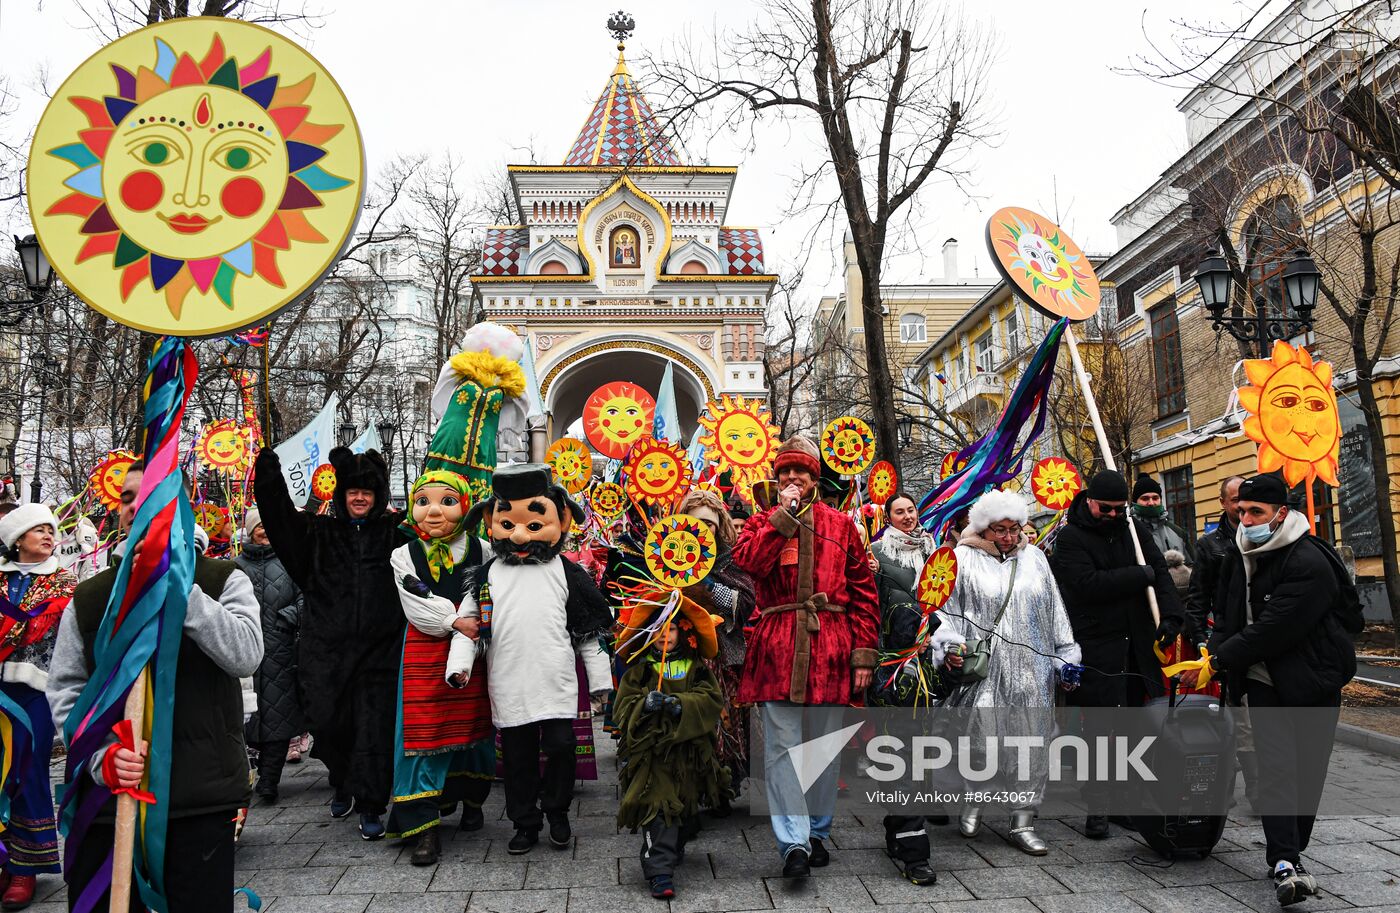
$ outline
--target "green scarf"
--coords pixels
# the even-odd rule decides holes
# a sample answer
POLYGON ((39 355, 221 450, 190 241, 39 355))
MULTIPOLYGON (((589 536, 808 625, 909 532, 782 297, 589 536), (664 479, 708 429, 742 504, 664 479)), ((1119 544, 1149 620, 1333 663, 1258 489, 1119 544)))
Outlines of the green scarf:
POLYGON ((441 485, 451 488, 466 500, 469 496, 471 486, 467 479, 456 473, 445 470, 429 470, 421 475, 413 484, 408 497, 409 517, 401 524, 402 528, 423 542, 427 562, 434 581, 438 581, 443 571, 452 572, 455 565, 451 545, 464 529, 466 516, 465 503, 462 517, 447 537, 432 538, 412 521, 412 506, 419 490, 430 485, 441 485))

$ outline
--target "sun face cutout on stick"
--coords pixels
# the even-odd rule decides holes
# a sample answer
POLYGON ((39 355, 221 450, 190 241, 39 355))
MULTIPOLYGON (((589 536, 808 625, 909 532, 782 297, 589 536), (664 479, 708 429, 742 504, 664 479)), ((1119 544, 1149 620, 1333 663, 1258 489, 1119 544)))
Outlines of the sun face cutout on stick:
POLYGON ((196 443, 196 451, 200 464, 226 476, 245 476, 252 465, 252 429, 239 425, 230 419, 221 419, 206 425, 196 443))
POLYGON ((708 403, 699 421, 703 430, 699 442, 705 449, 705 458, 715 464, 719 473, 727 471, 750 476, 760 473, 766 475, 773 459, 777 444, 778 428, 772 424, 770 415, 759 400, 723 394, 720 400, 708 403))
POLYGON ((685 494, 691 482, 691 470, 686 452, 677 445, 645 436, 633 445, 623 466, 626 492, 633 503, 640 505, 669 505, 685 494))
POLYGON ((1307 349, 1294 347, 1281 340, 1275 342, 1271 359, 1247 359, 1243 366, 1251 385, 1238 389, 1239 404, 1250 414, 1242 425, 1245 435, 1258 444, 1258 472, 1265 473, 1281 470, 1288 485, 1293 486, 1306 481, 1311 495, 1311 482, 1318 477, 1331 486, 1339 486, 1338 465, 1341 433, 1337 399, 1332 387, 1333 372, 1329 362, 1314 361, 1307 349))
POLYGON ((1086 255, 1064 231, 1052 221, 1030 210, 1018 207, 1005 207, 992 214, 987 223, 987 245, 997 269, 1010 285, 1019 290, 1033 307, 1054 319, 1065 317, 1080 322, 1094 316, 1100 305, 1100 288, 1099 281, 1086 255))
POLYGON ((625 512, 628 502, 626 493, 622 486, 609 482, 602 482, 593 486, 588 493, 588 500, 589 506, 596 515, 605 520, 611 520, 620 516, 625 512))
POLYGON ((881 461, 876 463, 871 467, 868 481, 868 488, 871 501, 876 505, 881 505, 896 492, 898 485, 898 478, 894 466, 887 461, 881 461))
POLYGON ((311 496, 323 502, 328 502, 333 499, 336 487, 336 475, 334 467, 330 463, 320 464, 313 472, 310 487, 311 496))
POLYGON ((583 425, 587 440, 598 452, 611 459, 623 459, 632 445, 652 432, 656 405, 652 396, 639 386, 630 382, 620 381, 607 384, 595 390, 585 403, 583 414, 583 425))
POLYGON ((713 534, 705 523, 689 515, 677 514, 659 520, 650 527, 644 542, 644 558, 648 568, 657 582, 664 586, 678 589, 700 583, 707 577, 714 565, 716 546, 713 534))
POLYGON ((933 552, 924 564, 916 584, 916 596, 925 614, 941 609, 950 598, 956 581, 958 570, 958 563, 953 549, 948 546, 943 546, 933 552))
POLYGON ((855 475, 865 470, 873 460, 875 445, 874 435, 868 424, 862 420, 851 416, 842 416, 828 423, 822 435, 821 450, 824 461, 834 471, 843 475, 855 475))
POLYGON ((1075 467, 1066 460, 1056 457, 1050 457, 1041 460, 1034 465, 1030 478, 1033 494, 1039 504, 1051 510, 1065 510, 1083 487, 1083 481, 1075 467))
POLYGON ((108 510, 117 510, 120 506, 122 488, 127 471, 137 457, 133 452, 125 450, 110 451, 90 474, 89 487, 95 497, 108 510))
POLYGON ((591 455, 586 446, 576 439, 566 437, 558 440, 550 445, 545 454, 545 462, 551 466, 556 481, 572 494, 577 494, 587 487, 592 476, 592 468, 591 455))
POLYGON ((186 337, 220 335, 261 322, 308 292, 337 260, 357 221, 363 191, 364 151, 352 111, 335 81, 307 52, 281 35, 250 23, 225 18, 193 17, 169 20, 123 36, 97 52, 73 72, 54 95, 35 132, 28 168, 29 203, 35 232, 56 272, 85 302, 116 321, 148 332, 186 337))

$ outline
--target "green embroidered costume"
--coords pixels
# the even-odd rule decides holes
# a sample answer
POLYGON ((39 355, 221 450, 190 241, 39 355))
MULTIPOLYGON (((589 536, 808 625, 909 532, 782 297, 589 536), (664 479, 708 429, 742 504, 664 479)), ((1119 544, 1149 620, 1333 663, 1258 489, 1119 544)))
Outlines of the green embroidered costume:
POLYGON ((469 502, 482 500, 490 495, 490 478, 496 467, 498 433, 505 431, 523 432, 525 412, 524 395, 526 383, 519 363, 487 351, 463 351, 454 356, 443 369, 434 393, 433 406, 440 418, 424 463, 424 470, 447 470, 462 475, 470 484, 469 502))

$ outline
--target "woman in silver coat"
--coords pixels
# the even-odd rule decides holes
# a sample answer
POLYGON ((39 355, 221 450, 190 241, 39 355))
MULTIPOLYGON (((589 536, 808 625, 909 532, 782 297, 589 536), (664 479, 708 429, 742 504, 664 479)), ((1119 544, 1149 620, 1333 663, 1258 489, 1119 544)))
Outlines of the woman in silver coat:
MULTIPOLYGON (((933 635, 934 653, 956 677, 964 659, 948 647, 990 637, 991 654, 985 679, 960 683, 943 705, 978 712, 973 718, 974 728, 991 719, 992 710, 1002 720, 1010 716, 1019 735, 1040 735, 1048 745, 1054 734, 1055 689, 1061 666, 1081 660, 1062 599, 1044 553, 1030 545, 1022 528, 1028 515, 1025 499, 1012 492, 990 491, 974 504, 956 550, 958 573, 951 598, 940 613, 943 622, 933 635)), ((1032 855, 1046 855, 1048 848, 1034 830, 1036 802, 1020 806, 1012 813, 1010 838, 1021 850, 1032 855)), ((1012 783, 1008 788, 1043 795, 1047 774, 1046 750, 1031 751, 1030 780, 1012 783)), ((981 827, 981 807, 965 807, 958 825, 964 837, 976 837, 981 827)), ((1003 749, 999 770, 1014 770, 1018 750, 1003 749)), ((969 731, 971 745, 981 744, 982 734, 969 731)), ((987 789, 986 784, 969 784, 970 789, 987 789)))

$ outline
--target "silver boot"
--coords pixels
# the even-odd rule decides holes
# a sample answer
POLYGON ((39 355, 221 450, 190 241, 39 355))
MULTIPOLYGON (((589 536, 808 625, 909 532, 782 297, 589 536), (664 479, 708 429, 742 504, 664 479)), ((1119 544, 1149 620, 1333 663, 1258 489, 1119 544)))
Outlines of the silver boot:
POLYGON ((977 836, 981 827, 980 807, 973 806, 964 809, 959 819, 959 831, 964 838, 973 838, 977 836))
POLYGON ((1048 847, 1036 833, 1034 828, 1035 812, 1031 810, 1019 810, 1012 813, 1009 835, 1012 842, 1025 853, 1035 856, 1043 856, 1048 854, 1048 847))

